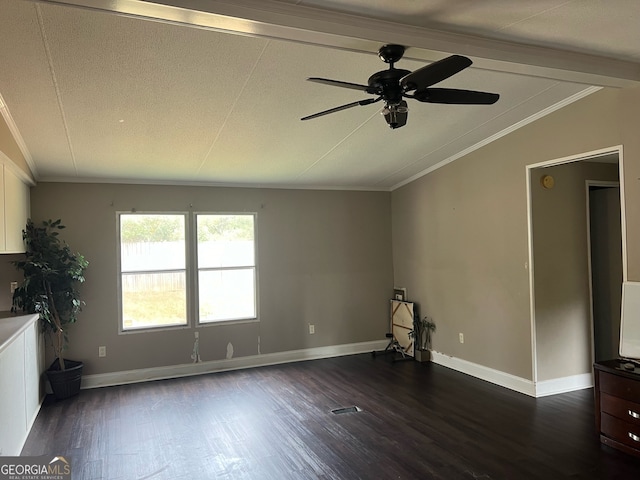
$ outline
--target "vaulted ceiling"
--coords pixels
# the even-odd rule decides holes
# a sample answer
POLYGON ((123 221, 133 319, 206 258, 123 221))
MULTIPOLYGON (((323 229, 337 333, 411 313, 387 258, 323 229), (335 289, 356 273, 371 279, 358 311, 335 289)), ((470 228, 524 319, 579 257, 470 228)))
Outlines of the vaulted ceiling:
POLYGON ((219 1, 215 0, 78 0, 54 1, 0 0, 0 108, 37 180, 128 182, 390 190, 455 159, 525 124, 604 87, 636 86, 640 80, 640 4, 634 0, 544 0, 535 2, 448 0, 219 1), (436 86, 497 92, 501 99, 491 106, 441 105, 409 101, 408 125, 392 131, 380 115, 381 103, 356 107, 303 122, 300 117, 372 96, 365 93, 306 81, 307 77, 322 77, 365 85, 370 74, 388 68, 377 56, 378 47, 389 42, 408 47, 397 67, 411 71, 452 54, 467 55, 475 64, 436 86))

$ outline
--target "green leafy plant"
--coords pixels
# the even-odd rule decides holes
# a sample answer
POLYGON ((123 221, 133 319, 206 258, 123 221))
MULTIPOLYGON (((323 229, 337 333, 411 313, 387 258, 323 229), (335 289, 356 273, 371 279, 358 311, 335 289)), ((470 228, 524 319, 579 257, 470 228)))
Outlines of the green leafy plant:
POLYGON ((431 348, 432 337, 432 333, 436 330, 436 326, 430 317, 426 316, 422 319, 416 318, 414 320, 414 324, 413 337, 415 338, 416 346, 419 350, 427 350, 431 348))
POLYGON ((59 238, 59 231, 65 228, 60 219, 43 221, 39 226, 29 219, 23 234, 26 250, 24 259, 12 262, 17 269, 23 272, 24 278, 20 286, 14 291, 12 311, 19 309, 25 312, 39 314, 42 327, 46 334, 51 336, 55 354, 59 362, 61 371, 65 369, 63 352, 68 345, 67 327, 77 321, 77 317, 85 303, 80 298, 77 286, 85 281, 84 272, 89 263, 81 254, 72 252, 69 246, 59 238))

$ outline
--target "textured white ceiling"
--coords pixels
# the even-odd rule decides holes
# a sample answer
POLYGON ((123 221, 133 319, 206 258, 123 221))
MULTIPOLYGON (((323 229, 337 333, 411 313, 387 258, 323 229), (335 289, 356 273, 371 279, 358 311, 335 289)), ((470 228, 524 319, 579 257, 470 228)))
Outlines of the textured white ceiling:
POLYGON ((283 3, 303 5, 378 18, 403 24, 475 35, 512 42, 545 46, 627 60, 640 60, 640 27, 640 6, 638 0, 538 0, 534 1, 494 0, 434 0, 426 1, 404 0, 305 0, 294 2, 284 0, 283 3))
POLYGON ((134 0, 69 0, 65 2, 102 9, 17 0, 0 0, 0 92, 38 180, 161 182, 312 188, 390 189, 455 158, 497 136, 589 92, 585 78, 602 78, 604 85, 628 84, 640 79, 640 29, 635 28, 640 12, 640 1, 612 1, 543 1, 537 2, 441 0, 423 2, 367 0, 281 2, 248 0, 233 2, 186 0, 161 1, 156 4, 134 0), (306 82, 306 77, 317 76, 363 84, 372 73, 388 68, 374 53, 381 44, 401 41, 410 48, 397 67, 412 70, 451 53, 468 54, 476 64, 438 86, 496 92, 502 96, 494 106, 435 105, 411 102, 408 125, 391 131, 379 113, 381 104, 358 107, 301 123, 300 117, 369 96, 356 91, 306 82), (425 37, 449 48, 425 49, 425 37), (511 61, 518 53, 528 61, 511 61))

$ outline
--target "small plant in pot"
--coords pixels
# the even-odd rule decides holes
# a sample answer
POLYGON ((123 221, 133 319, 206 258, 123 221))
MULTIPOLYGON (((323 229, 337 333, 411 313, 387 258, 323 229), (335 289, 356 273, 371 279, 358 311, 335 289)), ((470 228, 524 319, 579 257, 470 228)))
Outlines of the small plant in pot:
POLYGON ((17 269, 23 272, 24 278, 20 286, 14 291, 12 311, 21 310, 25 312, 39 314, 42 329, 51 340, 56 359, 46 372, 54 394, 59 399, 69 397, 79 393, 83 363, 63 358, 63 353, 68 345, 67 327, 75 323, 84 303, 81 299, 77 287, 84 282, 84 271, 89 263, 81 254, 72 252, 69 246, 59 238, 59 231, 66 227, 58 220, 46 220, 37 226, 30 218, 23 233, 26 250, 24 259, 12 262, 17 269))
POLYGON ((416 347, 415 352, 415 359, 422 362, 426 361, 430 361, 431 357, 431 351, 430 353, 433 332, 436 330, 436 325, 430 317, 426 316, 421 319, 417 315, 414 319, 414 326, 413 335, 416 347))

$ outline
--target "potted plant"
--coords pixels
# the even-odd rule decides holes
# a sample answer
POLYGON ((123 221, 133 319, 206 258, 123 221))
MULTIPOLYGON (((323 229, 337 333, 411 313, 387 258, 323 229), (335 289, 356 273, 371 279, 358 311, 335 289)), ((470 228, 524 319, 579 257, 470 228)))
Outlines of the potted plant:
POLYGON ((417 316, 414 320, 414 328, 413 333, 415 344, 415 350, 414 355, 416 360, 421 362, 430 361, 431 359, 431 355, 430 348, 431 350, 432 333, 436 330, 436 326, 430 317, 426 316, 421 319, 417 316))
POLYGON ((20 286, 14 291, 12 311, 19 309, 25 312, 39 314, 42 329, 51 339, 56 359, 46 372, 54 394, 59 399, 77 394, 80 388, 83 363, 63 358, 63 353, 68 345, 67 328, 76 321, 84 303, 80 298, 77 286, 85 280, 83 274, 89 262, 80 254, 72 252, 69 246, 59 238, 59 231, 65 228, 60 219, 56 220, 46 220, 37 226, 30 218, 23 233, 26 250, 24 259, 12 262, 17 269, 23 272, 24 278, 20 286))

